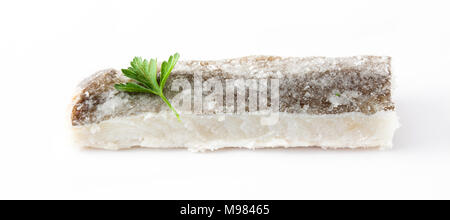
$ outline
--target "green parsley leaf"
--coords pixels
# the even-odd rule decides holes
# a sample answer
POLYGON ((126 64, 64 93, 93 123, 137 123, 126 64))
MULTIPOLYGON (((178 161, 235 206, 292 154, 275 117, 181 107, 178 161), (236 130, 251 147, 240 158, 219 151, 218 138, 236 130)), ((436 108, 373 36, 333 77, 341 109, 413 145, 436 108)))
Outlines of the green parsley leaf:
POLYGON ((144 60, 140 57, 136 57, 131 61, 130 66, 126 69, 122 69, 123 74, 127 77, 137 81, 137 83, 130 82, 125 84, 117 84, 114 86, 117 90, 125 92, 142 93, 149 93, 157 95, 164 101, 175 114, 179 121, 180 119, 179 115, 177 112, 172 106, 163 93, 164 86, 172 70, 177 62, 179 58, 179 54, 175 53, 174 55, 169 57, 168 61, 164 61, 161 66, 161 69, 158 83, 157 64, 157 59, 144 60))

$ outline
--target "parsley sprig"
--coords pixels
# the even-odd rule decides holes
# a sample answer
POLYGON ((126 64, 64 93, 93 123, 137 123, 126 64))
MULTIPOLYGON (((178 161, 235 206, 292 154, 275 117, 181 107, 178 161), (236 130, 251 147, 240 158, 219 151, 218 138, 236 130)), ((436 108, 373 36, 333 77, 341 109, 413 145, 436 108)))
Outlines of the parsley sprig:
POLYGON ((180 54, 176 53, 161 64, 161 70, 159 76, 159 81, 157 74, 157 59, 144 60, 140 57, 135 57, 130 64, 131 66, 126 69, 122 69, 123 74, 127 77, 137 81, 137 83, 131 82, 124 84, 117 84, 114 86, 117 90, 127 92, 145 93, 149 93, 157 95, 164 101, 175 114, 179 121, 180 119, 179 115, 177 112, 172 106, 165 96, 163 92, 164 87, 167 80, 172 70, 177 62, 180 54))

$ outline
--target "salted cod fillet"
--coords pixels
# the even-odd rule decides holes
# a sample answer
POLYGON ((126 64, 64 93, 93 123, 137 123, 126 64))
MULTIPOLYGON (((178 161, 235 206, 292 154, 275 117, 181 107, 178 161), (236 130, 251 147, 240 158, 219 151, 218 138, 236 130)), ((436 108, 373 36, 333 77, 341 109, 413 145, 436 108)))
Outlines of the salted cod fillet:
POLYGON ((391 99, 392 87, 391 58, 383 56, 360 56, 331 58, 327 57, 304 57, 250 56, 238 58, 209 61, 178 61, 165 87, 166 96, 180 113, 181 122, 157 95, 121 92, 114 89, 114 84, 131 81, 118 70, 110 69, 99 71, 79 84, 71 110, 71 127, 75 143, 80 146, 113 150, 135 147, 158 148, 186 148, 192 151, 203 151, 231 147, 255 149, 260 148, 290 147, 353 148, 391 148, 394 132, 399 126, 394 104, 391 99))

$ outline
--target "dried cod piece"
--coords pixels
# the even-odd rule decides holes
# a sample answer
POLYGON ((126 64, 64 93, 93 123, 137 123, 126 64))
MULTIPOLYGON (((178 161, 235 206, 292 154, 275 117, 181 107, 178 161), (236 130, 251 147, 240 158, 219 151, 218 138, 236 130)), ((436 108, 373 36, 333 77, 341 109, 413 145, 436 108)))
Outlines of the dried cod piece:
POLYGON ((178 61, 165 87, 166 96, 180 113, 181 122, 178 121, 171 111, 157 95, 119 92, 114 88, 114 84, 128 82, 121 72, 111 69, 100 71, 82 82, 74 99, 71 117, 73 133, 76 141, 79 146, 108 149, 118 149, 134 147, 163 148, 187 148, 193 151, 213 150, 228 147, 256 148, 271 147, 376 148, 390 148, 395 131, 399 126, 394 104, 391 99, 391 76, 390 57, 362 56, 336 58, 318 57, 297 58, 293 57, 285 58, 270 56, 252 56, 240 58, 212 61, 178 61))

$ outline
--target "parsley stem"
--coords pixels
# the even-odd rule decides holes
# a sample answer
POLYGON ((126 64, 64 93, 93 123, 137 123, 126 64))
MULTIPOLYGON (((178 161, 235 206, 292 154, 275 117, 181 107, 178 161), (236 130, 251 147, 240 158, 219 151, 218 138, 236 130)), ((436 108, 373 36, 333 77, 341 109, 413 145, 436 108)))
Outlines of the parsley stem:
POLYGON ((177 112, 172 106, 171 104, 166 98, 163 94, 162 91, 159 95, 163 100, 170 108, 176 115, 176 117, 177 117, 180 122, 181 120, 178 113, 177 112))

